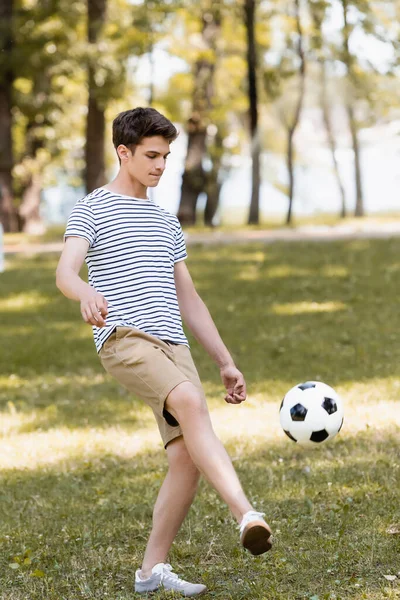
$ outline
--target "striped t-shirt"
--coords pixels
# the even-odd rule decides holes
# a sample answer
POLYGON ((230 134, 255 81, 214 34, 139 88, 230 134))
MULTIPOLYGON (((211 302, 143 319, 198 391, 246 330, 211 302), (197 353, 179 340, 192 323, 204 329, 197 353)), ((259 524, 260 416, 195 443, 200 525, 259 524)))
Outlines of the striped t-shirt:
POLYGON ((90 243, 86 258, 89 284, 108 300, 107 326, 102 328, 93 327, 94 339, 98 351, 117 326, 133 327, 166 341, 188 345, 183 329, 177 298, 174 277, 174 264, 187 258, 185 243, 181 227, 177 218, 160 207, 152 200, 135 198, 114 193, 102 188, 98 188, 75 204, 68 221, 65 237, 75 236, 84 238, 90 243))

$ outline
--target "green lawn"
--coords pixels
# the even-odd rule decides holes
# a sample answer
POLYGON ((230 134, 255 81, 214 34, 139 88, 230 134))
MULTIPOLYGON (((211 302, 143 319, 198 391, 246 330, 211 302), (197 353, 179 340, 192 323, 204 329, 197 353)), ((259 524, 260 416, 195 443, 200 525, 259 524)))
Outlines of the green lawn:
MULTIPOLYGON (((178 574, 209 585, 208 597, 232 600, 369 599, 400 598, 400 339, 400 314, 398 300, 400 285, 400 239, 331 243, 301 243, 189 248, 189 266, 196 284, 248 382, 249 400, 239 407, 225 405, 217 368, 195 343, 191 347, 208 396, 215 428, 226 444, 253 503, 265 511, 275 533, 275 546, 268 556, 253 558, 239 547, 237 529, 224 504, 204 482, 169 558, 178 574), (292 385, 308 379, 320 379, 335 387, 345 401, 345 424, 339 436, 328 445, 306 450, 294 445, 279 428, 278 410, 282 396, 292 385)), ((8 600, 133 599, 132 583, 149 531, 152 507, 167 466, 150 411, 104 373, 94 350, 90 328, 81 321, 78 305, 65 299, 54 286, 56 255, 15 257, 7 261, 7 269, 0 277, 1 350, 0 355, 0 478, 0 599, 8 600)), ((156 598, 172 598, 160 592, 156 598)))
MULTIPOLYGON (((227 209, 225 221, 220 226, 213 228, 201 224, 201 216, 199 216, 197 225, 184 228, 188 234, 194 234, 212 232, 230 233, 239 231, 244 232, 261 230, 292 229, 303 227, 349 227, 357 230, 368 226, 373 227, 398 222, 400 218, 400 213, 394 212, 371 214, 360 219, 350 216, 343 219, 336 214, 319 213, 305 216, 294 215, 292 224, 287 227, 282 216, 260 214, 260 225, 244 225, 247 221, 247 210, 227 209)), ((11 248, 20 245, 62 242, 65 229, 65 225, 50 225, 43 234, 35 235, 21 232, 4 234, 4 243, 11 248)))

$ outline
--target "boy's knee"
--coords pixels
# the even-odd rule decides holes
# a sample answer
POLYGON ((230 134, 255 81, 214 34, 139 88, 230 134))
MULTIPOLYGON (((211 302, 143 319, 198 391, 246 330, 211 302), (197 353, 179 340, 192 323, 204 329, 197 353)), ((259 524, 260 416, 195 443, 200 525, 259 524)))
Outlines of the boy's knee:
POLYGON ((186 482, 196 489, 200 477, 200 473, 198 469, 190 457, 185 456, 187 455, 182 455, 181 459, 178 457, 176 462, 171 464, 170 465, 171 470, 178 470, 180 474, 184 474, 186 482))
POLYGON ((190 482, 193 487, 196 488, 200 477, 200 473, 193 461, 188 451, 183 436, 175 440, 167 446, 167 448, 169 467, 172 472, 177 472, 184 475, 187 482, 190 482))
POLYGON ((169 412, 179 421, 179 416, 189 415, 190 413, 199 416, 208 414, 208 408, 204 397, 196 387, 191 382, 183 382, 177 386, 171 391, 166 400, 165 405, 166 410, 169 412))

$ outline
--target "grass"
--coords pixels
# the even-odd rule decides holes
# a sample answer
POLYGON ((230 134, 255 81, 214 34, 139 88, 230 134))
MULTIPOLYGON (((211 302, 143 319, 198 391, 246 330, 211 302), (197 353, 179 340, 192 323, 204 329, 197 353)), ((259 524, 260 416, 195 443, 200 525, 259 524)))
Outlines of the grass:
MULTIPOLYGON (((286 225, 282 216, 270 215, 260 215, 260 225, 245 225, 247 218, 246 212, 235 209, 227 211, 226 223, 214 228, 201 224, 201 214, 198 218, 199 222, 196 226, 184 228, 188 234, 207 233, 214 231, 226 232, 251 231, 270 229, 292 229, 304 227, 322 226, 326 227, 349 226, 357 229, 374 225, 386 225, 399 220, 400 214, 396 212, 378 213, 359 218, 349 216, 344 219, 333 213, 318 213, 313 215, 301 216, 294 215, 291 226, 286 225)), ((4 234, 4 243, 11 247, 23 244, 32 244, 62 242, 65 229, 65 225, 50 225, 43 234, 37 235, 27 234, 22 232, 4 234)))
MULTIPOLYGON (((256 559, 240 550, 236 528, 223 503, 204 482, 169 558, 178 573, 209 585, 208 597, 226 600, 371 600, 400 598, 400 414, 398 403, 400 388, 400 314, 398 308, 400 239, 343 242, 303 243, 190 248, 189 266, 198 289, 205 300, 248 383, 250 397, 242 407, 226 406, 217 370, 197 344, 192 344, 193 354, 205 387, 215 427, 228 449, 253 504, 266 512, 277 539, 272 553, 256 559), (293 384, 309 379, 320 379, 334 386, 345 400, 345 426, 330 444, 309 450, 294 445, 281 432, 277 413, 282 396, 293 384)), ((80 319, 78 305, 63 298, 53 285, 57 256, 19 257, 7 260, 7 269, 0 277, 1 352, 0 357, 0 513, 0 599, 7 600, 133 599, 132 578, 145 546, 154 501, 166 469, 165 458, 150 411, 103 372, 87 326, 80 319)), ((172 596, 160 592, 159 600, 172 596)))
POLYGON ((22 244, 48 243, 57 242, 63 242, 63 235, 65 231, 65 225, 52 225, 54 226, 49 226, 45 232, 41 234, 35 235, 22 232, 14 233, 5 233, 3 237, 4 239, 4 243, 12 247, 22 244))

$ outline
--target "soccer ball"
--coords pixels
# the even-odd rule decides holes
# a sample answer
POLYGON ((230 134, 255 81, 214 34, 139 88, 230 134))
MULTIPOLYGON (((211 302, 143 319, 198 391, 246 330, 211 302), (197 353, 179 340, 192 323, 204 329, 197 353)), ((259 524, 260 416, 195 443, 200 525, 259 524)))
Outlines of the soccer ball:
POLYGON ((308 446, 321 443, 333 438, 340 430, 343 424, 344 417, 343 404, 338 394, 329 386, 321 382, 309 381, 295 386, 289 390, 283 399, 280 408, 280 423, 286 435, 295 442, 308 446))

